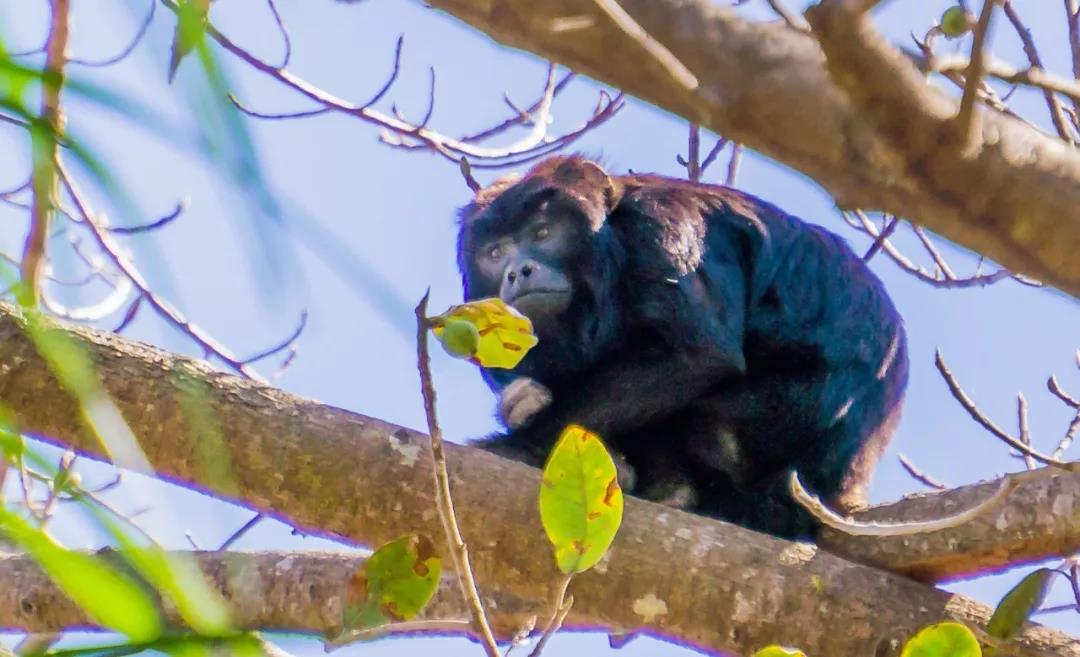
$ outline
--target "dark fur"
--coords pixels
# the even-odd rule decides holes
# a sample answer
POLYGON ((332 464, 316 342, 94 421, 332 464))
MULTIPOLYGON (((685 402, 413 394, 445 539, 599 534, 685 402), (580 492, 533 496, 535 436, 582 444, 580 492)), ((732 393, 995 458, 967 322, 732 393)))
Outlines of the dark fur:
POLYGON ((909 370, 902 321, 879 281, 840 238, 756 198, 731 189, 649 175, 608 176, 598 166, 580 157, 556 157, 543 161, 520 179, 504 180, 482 191, 462 211, 458 254, 467 300, 492 295, 492 283, 476 273, 474 248, 486 237, 515 229, 545 199, 573 217, 581 238, 560 263, 575 286, 571 305, 558 319, 558 330, 545 336, 514 371, 485 370, 486 381, 497 391, 518 376, 529 376, 551 389, 552 403, 516 431, 479 442, 486 448, 541 467, 561 428, 574 421, 600 434, 611 449, 625 457, 637 478, 631 493, 658 500, 681 486, 691 491, 686 508, 782 536, 806 537, 815 524, 787 493, 787 473, 794 467, 810 490, 847 509, 862 502, 871 472, 896 423, 909 370))

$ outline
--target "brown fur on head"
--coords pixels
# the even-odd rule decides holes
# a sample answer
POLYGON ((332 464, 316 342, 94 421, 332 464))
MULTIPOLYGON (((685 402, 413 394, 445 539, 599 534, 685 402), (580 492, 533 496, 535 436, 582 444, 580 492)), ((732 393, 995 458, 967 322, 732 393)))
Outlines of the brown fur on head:
MULTIPOLYGON (((509 174, 500 178, 488 186, 477 190, 473 200, 460 211, 463 228, 471 224, 473 219, 491 207, 501 197, 508 192, 518 192, 507 196, 522 201, 546 189, 555 188, 581 205, 584 212, 589 218, 589 228, 595 232, 602 226, 607 216, 619 202, 621 187, 618 180, 608 175, 600 165, 580 155, 556 155, 539 162, 524 174, 509 174)), ((507 207, 502 211, 513 212, 516 208, 507 207)))

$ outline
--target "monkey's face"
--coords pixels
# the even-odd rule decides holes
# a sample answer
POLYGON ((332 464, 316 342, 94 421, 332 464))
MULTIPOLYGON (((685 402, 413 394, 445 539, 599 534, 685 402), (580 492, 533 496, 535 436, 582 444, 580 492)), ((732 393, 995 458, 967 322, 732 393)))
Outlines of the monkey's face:
POLYGON ((541 335, 551 329, 558 318, 570 305, 574 292, 573 277, 570 270, 575 252, 575 228, 567 218, 551 211, 549 204, 543 203, 536 211, 509 224, 506 228, 479 242, 473 252, 471 292, 486 291, 488 295, 496 295, 527 316, 541 335))

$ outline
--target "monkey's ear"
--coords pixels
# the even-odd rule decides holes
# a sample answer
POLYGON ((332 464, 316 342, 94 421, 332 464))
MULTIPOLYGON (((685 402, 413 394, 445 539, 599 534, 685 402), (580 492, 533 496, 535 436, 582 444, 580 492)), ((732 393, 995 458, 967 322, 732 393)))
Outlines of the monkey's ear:
POLYGON ((573 189, 582 197, 591 197, 596 195, 595 201, 601 206, 605 216, 613 211, 620 201, 621 195, 621 187, 614 178, 607 173, 598 163, 579 156, 573 156, 564 160, 555 172, 555 179, 569 189, 573 189))

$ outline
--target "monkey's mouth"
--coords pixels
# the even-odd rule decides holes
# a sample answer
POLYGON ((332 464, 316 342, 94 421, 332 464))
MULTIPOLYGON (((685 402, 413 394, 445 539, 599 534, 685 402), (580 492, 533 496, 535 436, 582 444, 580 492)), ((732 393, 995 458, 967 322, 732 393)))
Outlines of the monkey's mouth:
POLYGON ((527 290, 511 299, 507 302, 530 319, 535 321, 549 317, 560 312, 569 306, 571 296, 568 290, 548 289, 527 290))

